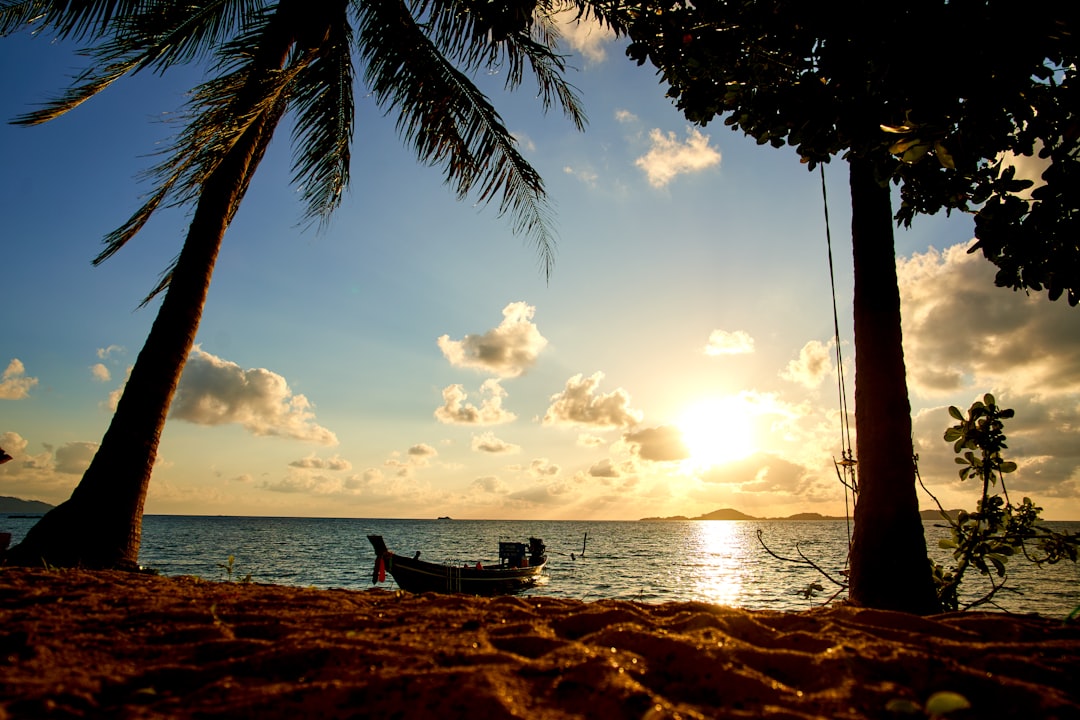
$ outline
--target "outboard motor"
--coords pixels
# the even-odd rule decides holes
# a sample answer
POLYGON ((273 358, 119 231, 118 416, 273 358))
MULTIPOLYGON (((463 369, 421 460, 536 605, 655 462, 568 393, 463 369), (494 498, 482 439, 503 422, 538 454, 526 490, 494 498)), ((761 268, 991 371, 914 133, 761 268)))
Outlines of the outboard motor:
POLYGON ((543 564, 546 560, 546 547, 542 539, 536 538, 529 538, 530 564, 534 566, 543 564))

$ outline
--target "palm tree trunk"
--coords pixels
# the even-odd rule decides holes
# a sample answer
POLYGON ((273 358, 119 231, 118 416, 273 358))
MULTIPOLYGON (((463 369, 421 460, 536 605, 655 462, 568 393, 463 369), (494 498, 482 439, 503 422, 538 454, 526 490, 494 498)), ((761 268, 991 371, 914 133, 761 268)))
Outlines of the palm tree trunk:
MULTIPOLYGON (((251 125, 203 185, 188 233, 157 316, 133 368, 112 421, 93 460, 70 498, 46 514, 28 533, 21 543, 10 550, 5 561, 14 564, 137 569, 143 510, 153 466, 168 411, 197 332, 215 264, 226 231, 284 111, 284 102, 267 109, 251 125)), ((270 70, 282 67, 293 41, 293 28, 285 28, 276 52, 268 52, 270 70)))
POLYGON ((144 501, 167 413, 195 338, 219 250, 235 206, 246 189, 253 162, 257 162, 271 130, 265 121, 253 126, 208 181, 200 199, 159 312, 133 368, 116 411, 99 448, 72 497, 45 515, 9 554, 8 562, 65 566, 137 568, 144 501))
POLYGON ((854 157, 850 162, 854 288, 855 395, 859 488, 854 515, 855 523, 850 560, 850 600, 858 605, 922 614, 939 611, 916 497, 911 421, 902 344, 900 301, 896 270, 889 184, 877 182, 872 162, 854 157))

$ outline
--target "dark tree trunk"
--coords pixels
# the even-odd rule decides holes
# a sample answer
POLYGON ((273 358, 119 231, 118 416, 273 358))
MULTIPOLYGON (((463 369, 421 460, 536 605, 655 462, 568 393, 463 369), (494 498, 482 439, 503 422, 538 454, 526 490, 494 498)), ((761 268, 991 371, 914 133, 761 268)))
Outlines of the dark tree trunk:
POLYGON ((877 181, 872 162, 853 158, 850 163, 854 275, 855 405, 859 488, 854 515, 854 530, 850 559, 850 600, 857 605, 922 614, 938 611, 916 492, 911 419, 902 344, 900 302, 896 271, 890 187, 877 181))
POLYGON ((224 163, 203 191, 167 291, 147 339, 138 356, 109 427, 87 471, 69 499, 46 514, 8 554, 8 563, 98 568, 137 568, 144 502, 165 419, 197 331, 216 259, 232 212, 230 208, 242 192, 241 181, 247 176, 252 147, 245 153, 234 150, 235 157, 224 163))

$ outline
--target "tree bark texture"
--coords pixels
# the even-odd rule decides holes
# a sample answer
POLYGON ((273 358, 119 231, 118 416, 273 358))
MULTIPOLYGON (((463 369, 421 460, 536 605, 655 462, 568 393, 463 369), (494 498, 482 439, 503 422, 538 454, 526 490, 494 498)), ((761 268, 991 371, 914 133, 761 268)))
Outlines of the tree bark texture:
POLYGON ((939 611, 916 494, 911 417, 902 344, 900 301, 896 270, 889 184, 877 182, 872 162, 854 157, 850 162, 854 280, 855 402, 859 490, 854 511, 854 529, 850 559, 850 600, 861 606, 923 614, 939 611))

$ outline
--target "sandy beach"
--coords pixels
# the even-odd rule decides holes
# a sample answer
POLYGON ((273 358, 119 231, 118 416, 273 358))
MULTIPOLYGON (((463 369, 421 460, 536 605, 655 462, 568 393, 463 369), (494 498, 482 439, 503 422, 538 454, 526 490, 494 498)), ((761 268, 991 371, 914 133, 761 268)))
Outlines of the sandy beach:
POLYGON ((643 604, 530 597, 473 598, 372 591, 324 590, 123 573, 0 568, 0 718, 94 717, 423 718, 860 718, 927 717, 920 709, 937 692, 959 693, 972 705, 947 717, 1080 718, 1080 627, 1055 619, 987 613, 950 614, 927 618, 841 606, 796 613, 749 611, 698 603, 643 604))

